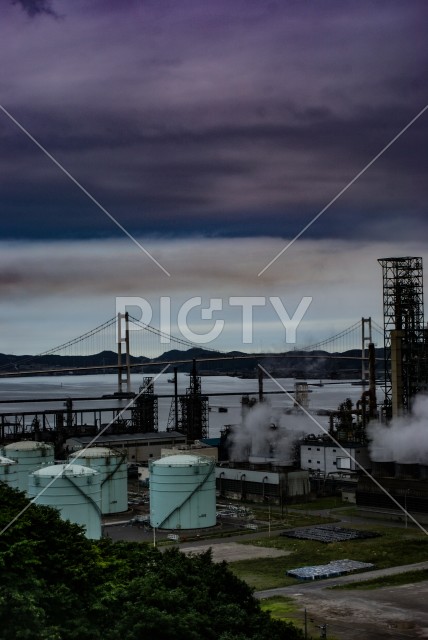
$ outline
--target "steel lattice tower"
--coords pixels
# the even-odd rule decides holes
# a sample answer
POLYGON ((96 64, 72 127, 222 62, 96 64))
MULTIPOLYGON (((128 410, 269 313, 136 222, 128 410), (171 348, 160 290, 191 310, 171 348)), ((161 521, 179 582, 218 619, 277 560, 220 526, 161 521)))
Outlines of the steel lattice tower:
POLYGON ((158 396, 154 394, 154 377, 143 377, 143 384, 140 388, 139 393, 134 402, 131 413, 132 417, 132 429, 138 433, 152 433, 158 431, 158 396))
POLYGON ((196 364, 194 360, 192 370, 190 377, 190 386, 186 391, 186 395, 179 397, 180 410, 179 425, 178 430, 187 436, 187 442, 190 443, 203 438, 208 437, 208 396, 202 395, 201 390, 201 379, 196 372, 196 364))
POLYGON ((382 258, 378 260, 383 269, 383 300, 385 336, 384 341, 385 363, 385 398, 388 417, 410 411, 412 397, 426 385, 426 332, 424 326, 423 283, 422 257, 382 258))

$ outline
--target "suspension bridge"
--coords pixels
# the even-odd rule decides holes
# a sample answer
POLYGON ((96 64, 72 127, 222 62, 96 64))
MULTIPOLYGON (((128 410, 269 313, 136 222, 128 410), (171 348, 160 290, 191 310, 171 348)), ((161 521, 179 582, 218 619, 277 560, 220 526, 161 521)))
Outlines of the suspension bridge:
MULTIPOLYGON (((316 373, 317 363, 326 360, 341 360, 342 365, 334 364, 335 373, 343 367, 341 372, 365 382, 369 380, 367 368, 368 358, 367 348, 372 344, 374 331, 383 339, 383 331, 369 319, 364 318, 327 340, 280 354, 254 354, 224 353, 200 347, 181 337, 170 335, 127 314, 120 314, 82 335, 36 356, 17 358, 12 371, 9 364, 3 365, 0 376, 6 378, 17 376, 48 375, 62 375, 66 373, 114 373, 118 375, 117 391, 101 396, 69 396, 35 397, 11 399, 8 394, 0 403, 8 405, 8 409, 0 415, 0 440, 26 438, 30 432, 37 437, 55 438, 59 447, 66 435, 95 436, 101 427, 111 429, 113 434, 146 433, 157 433, 157 398, 172 400, 168 427, 197 439, 208 433, 208 398, 201 393, 200 375, 231 372, 228 361, 237 361, 234 375, 253 378, 258 376, 258 400, 263 402, 264 394, 284 393, 277 390, 263 390, 263 372, 257 365, 262 361, 280 377, 307 377, 305 371, 310 371, 310 377, 322 378, 322 373, 316 373), (167 369, 174 385, 173 392, 159 396, 154 393, 154 377, 145 377, 137 395, 131 386, 131 370, 137 373, 164 373, 167 369), (178 395, 178 369, 189 372, 189 387, 184 395, 178 395), (83 401, 89 403, 82 408, 74 405, 83 401), (125 413, 121 402, 129 400, 125 413), (212 363, 215 368, 210 370, 206 363, 212 363), (40 403, 40 408, 32 407, 33 403, 40 403), (26 403, 31 403, 26 411, 26 403)), ((242 390, 209 394, 223 396, 242 395, 242 390)), ((370 362, 374 362, 374 350, 371 346, 370 362)), ((318 371, 327 371, 325 362, 318 371)))
POLYGON ((357 360, 366 360, 365 350, 369 342, 373 342, 378 346, 384 346, 384 330, 375 320, 364 318, 330 337, 309 345, 295 345, 292 351, 285 351, 280 354, 249 354, 229 353, 191 342, 182 336, 176 336, 144 323, 129 314, 119 314, 87 332, 66 342, 34 356, 15 356, 13 360, 0 366, 0 377, 27 375, 31 373, 51 373, 89 371, 125 370, 150 364, 179 364, 189 361, 189 356, 197 361, 206 363, 224 360, 241 360, 259 358, 283 358, 285 352, 288 358, 316 358, 318 351, 326 359, 349 359, 353 357, 357 360), (359 355, 341 355, 353 351, 360 351, 359 355), (54 356, 61 356, 61 365, 53 364, 59 362, 54 356))

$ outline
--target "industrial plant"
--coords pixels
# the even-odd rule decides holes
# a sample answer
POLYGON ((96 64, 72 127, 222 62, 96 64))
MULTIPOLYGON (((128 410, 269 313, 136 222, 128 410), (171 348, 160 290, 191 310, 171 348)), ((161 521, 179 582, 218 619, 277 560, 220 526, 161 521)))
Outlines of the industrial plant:
MULTIPOLYGON (((1 443, 0 480, 26 493, 32 500, 58 508, 64 518, 85 526, 88 538, 100 538, 104 524, 113 517, 132 518, 129 479, 133 470, 147 497, 146 524, 154 529, 169 531, 212 531, 218 524, 216 501, 227 500, 277 505, 282 511, 297 502, 309 501, 318 495, 340 495, 366 513, 373 511, 386 517, 400 516, 400 505, 423 521, 428 520, 428 451, 426 446, 427 332, 424 319, 422 258, 415 257, 379 259, 383 277, 384 347, 374 346, 371 317, 361 319, 361 349, 355 357, 361 364, 361 394, 355 404, 347 397, 335 408, 318 412, 317 424, 305 420, 311 411, 312 388, 325 386, 329 381, 296 380, 292 389, 281 394, 287 402, 273 408, 270 398, 274 391, 265 389, 266 377, 260 367, 257 372, 257 391, 253 394, 231 391, 211 395, 203 389, 203 379, 198 372, 198 358, 193 358, 187 380, 185 393, 179 393, 179 366, 174 366, 170 394, 156 394, 156 376, 145 376, 137 394, 131 391, 128 314, 123 314, 124 331, 119 340, 117 369, 117 393, 85 398, 89 406, 76 408, 77 398, 67 397, 62 410, 40 406, 40 410, 19 411, 0 414, 1 443), (218 437, 209 437, 210 403, 215 395, 225 398, 239 397, 240 419, 231 423, 225 418, 218 437), (159 399, 170 401, 169 417, 159 425, 159 399)), ((228 413, 228 406, 217 406, 217 413, 228 413)))

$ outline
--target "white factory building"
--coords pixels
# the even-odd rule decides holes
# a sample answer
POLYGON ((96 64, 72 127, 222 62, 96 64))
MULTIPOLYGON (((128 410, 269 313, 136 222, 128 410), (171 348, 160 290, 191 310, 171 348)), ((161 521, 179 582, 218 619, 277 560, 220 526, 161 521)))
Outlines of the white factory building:
POLYGON ((330 439, 326 440, 315 437, 312 439, 306 439, 302 442, 300 452, 300 465, 302 470, 306 470, 310 472, 326 476, 330 474, 338 473, 355 472, 360 470, 359 464, 366 469, 370 469, 370 460, 367 446, 357 443, 347 443, 340 446, 333 443, 330 439))

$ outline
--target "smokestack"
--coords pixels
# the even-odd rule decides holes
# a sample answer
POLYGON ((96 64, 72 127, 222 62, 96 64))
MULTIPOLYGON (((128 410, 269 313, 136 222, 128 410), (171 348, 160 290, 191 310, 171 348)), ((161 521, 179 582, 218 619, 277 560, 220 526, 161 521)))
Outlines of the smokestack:
POLYGON ((258 372, 258 398, 260 404, 264 401, 263 394, 263 371, 259 367, 258 372))
POLYGON ((373 343, 370 343, 368 348, 369 358, 369 415, 370 419, 375 418, 377 413, 376 383, 375 358, 375 347, 373 343))

